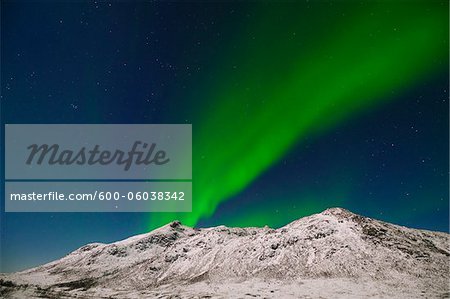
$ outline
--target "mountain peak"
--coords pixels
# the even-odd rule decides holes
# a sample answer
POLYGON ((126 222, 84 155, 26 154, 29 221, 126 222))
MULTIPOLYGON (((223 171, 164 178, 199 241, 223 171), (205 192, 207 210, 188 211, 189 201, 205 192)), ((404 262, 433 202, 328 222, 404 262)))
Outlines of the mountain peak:
POLYGON ((332 207, 334 208, 329 208, 323 211, 321 214, 330 215, 348 216, 352 216, 356 215, 348 210, 340 207, 332 207))
POLYGON ((174 220, 176 221, 172 221, 170 224, 169 222, 169 226, 173 228, 179 227, 183 224, 178 220, 174 220))
POLYGON ((315 297, 333 297, 340 292, 343 297, 366 297, 365 289, 382 290, 385 297, 404 297, 413 298, 423 294, 427 297, 437 297, 448 292, 448 263, 450 238, 448 234, 407 228, 361 216, 341 208, 331 208, 320 213, 299 219, 279 229, 259 228, 229 228, 225 226, 201 229, 195 229, 182 225, 180 221, 174 221, 151 232, 109 244, 94 243, 84 246, 61 259, 45 265, 21 272, 7 275, 0 275, 0 293, 7 292, 15 294, 12 298, 31 297, 90 297, 132 298, 167 296, 183 294, 182 298, 209 297, 246 297, 242 295, 253 292, 262 297, 301 297, 309 294, 310 290, 323 290, 315 297), (321 286, 330 284, 334 286, 325 290, 321 286))

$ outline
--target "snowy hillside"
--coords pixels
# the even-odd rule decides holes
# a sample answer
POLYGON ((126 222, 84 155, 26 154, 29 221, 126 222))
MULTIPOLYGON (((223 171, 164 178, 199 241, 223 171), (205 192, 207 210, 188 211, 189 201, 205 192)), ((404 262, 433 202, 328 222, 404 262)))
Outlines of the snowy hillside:
POLYGON ((146 234, 139 235, 110 244, 95 243, 86 245, 57 261, 18 273, 0 275, 0 297, 11 298, 119 298, 166 297, 177 296, 181 298, 246 298, 302 298, 332 297, 337 298, 359 298, 363 297, 384 298, 444 298, 449 296, 449 265, 450 247, 448 234, 407 228, 363 217, 339 208, 333 208, 317 214, 297 220, 279 229, 263 228, 229 228, 224 226, 202 229, 195 229, 184 226, 176 221, 146 234))

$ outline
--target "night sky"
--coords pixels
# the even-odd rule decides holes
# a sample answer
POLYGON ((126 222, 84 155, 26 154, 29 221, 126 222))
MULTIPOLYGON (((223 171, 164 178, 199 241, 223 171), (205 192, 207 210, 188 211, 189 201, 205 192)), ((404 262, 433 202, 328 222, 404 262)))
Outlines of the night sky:
POLYGON ((89 242, 111 242, 152 229, 175 219, 192 226, 282 226, 295 219, 336 206, 367 216, 411 227, 449 232, 449 138, 448 1, 350 2, 308 1, 279 4, 272 2, 167 3, 161 2, 38 2, 1 1, 1 118, 4 123, 107 123, 187 123, 193 125, 193 212, 187 213, 5 213, 2 193, 1 234, 2 271, 14 271, 56 259, 89 242))

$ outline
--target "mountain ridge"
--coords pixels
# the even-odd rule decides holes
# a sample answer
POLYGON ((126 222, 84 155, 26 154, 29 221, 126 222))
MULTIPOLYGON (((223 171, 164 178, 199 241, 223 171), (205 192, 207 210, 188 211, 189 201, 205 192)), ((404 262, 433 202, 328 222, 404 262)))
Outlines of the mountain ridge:
MULTIPOLYGON (((182 290, 191 288, 193 293, 206 287, 216 286, 217 292, 206 292, 207 296, 228 297, 246 295, 232 292, 253 281, 258 285, 256 293, 271 297, 269 285, 277 285, 287 298, 292 289, 299 291, 292 296, 298 297, 306 290, 307 286, 299 287, 298 283, 310 285, 334 281, 336 288, 353 285, 352 289, 363 282, 375 289, 407 292, 410 298, 424 294, 428 297, 439 297, 448 295, 449 267, 449 234, 408 228, 362 216, 341 208, 331 208, 320 213, 298 219, 278 229, 266 227, 231 228, 224 226, 197 229, 182 225, 179 221, 174 221, 153 231, 108 244, 94 243, 85 245, 54 262, 16 273, 1 276, 0 289, 11 297, 25 291, 35 294, 38 287, 49 292, 69 297, 81 294, 85 297, 108 294, 121 299, 136 293, 137 298, 148 295, 144 292, 156 292, 161 295, 177 294, 182 297, 190 298, 194 295, 182 290), (17 286, 28 286, 22 288, 4 286, 6 280, 17 286), (228 283, 234 287, 221 290, 228 283), (286 288, 282 286, 294 284, 286 288)), ((250 285, 244 288, 255 291, 250 285)), ((383 297, 378 291, 375 296, 383 297)))

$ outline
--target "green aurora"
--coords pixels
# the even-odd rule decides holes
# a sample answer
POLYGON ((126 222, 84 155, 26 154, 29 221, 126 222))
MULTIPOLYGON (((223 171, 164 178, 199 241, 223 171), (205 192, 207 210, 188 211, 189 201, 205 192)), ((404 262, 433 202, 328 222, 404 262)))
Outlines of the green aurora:
MULTIPOLYGON (((249 23, 221 53, 217 53, 217 70, 214 78, 198 83, 208 88, 208 98, 214 103, 200 111, 193 127, 193 208, 191 213, 160 213, 151 215, 148 224, 150 230, 177 218, 187 225, 194 226, 201 220, 212 216, 219 205, 242 191, 284 156, 293 147, 309 136, 314 136, 330 130, 364 111, 380 105, 390 100, 393 94, 406 91, 412 85, 431 76, 446 66, 448 40, 448 7, 436 2, 398 2, 382 1, 363 4, 349 3, 320 4, 313 8, 292 3, 278 4, 273 3, 255 4, 254 10, 260 21, 249 23)), ((237 213, 230 225, 262 225, 279 226, 292 216, 269 217, 269 208, 255 206, 253 217, 237 213)), ((316 201, 307 194, 300 194, 302 201, 302 215, 328 207, 322 202, 316 201)), ((345 196, 344 190, 340 196, 345 196)))

